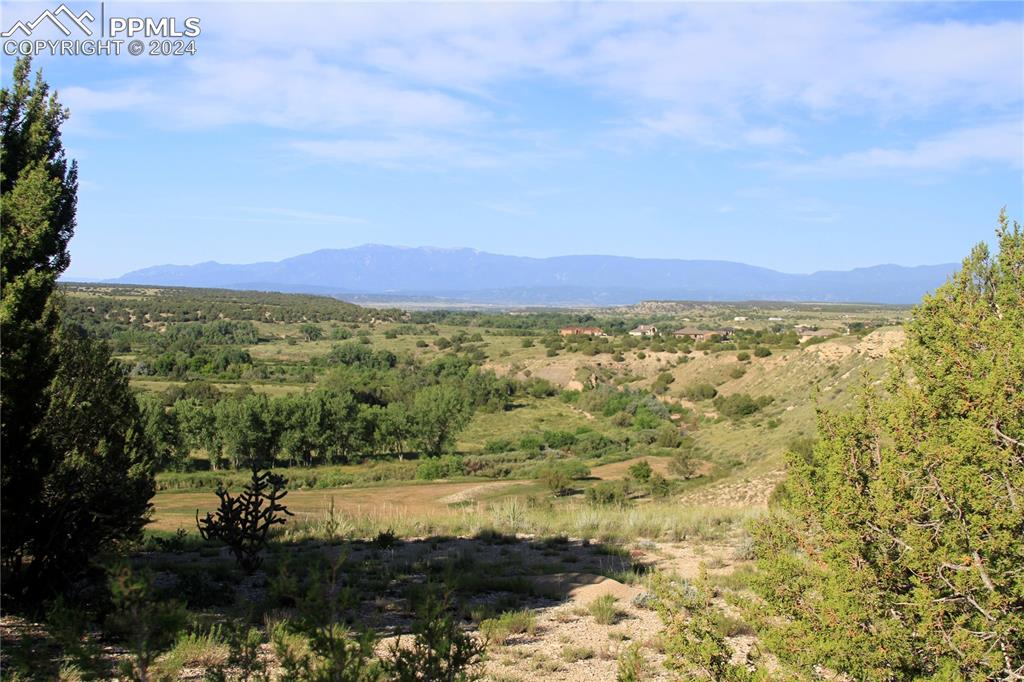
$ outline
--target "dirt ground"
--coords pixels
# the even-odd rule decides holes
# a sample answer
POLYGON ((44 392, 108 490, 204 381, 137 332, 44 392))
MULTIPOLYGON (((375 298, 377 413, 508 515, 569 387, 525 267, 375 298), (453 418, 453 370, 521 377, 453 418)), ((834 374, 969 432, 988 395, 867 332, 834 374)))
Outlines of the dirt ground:
POLYGON ((669 469, 670 459, 665 457, 649 457, 634 458, 620 462, 598 466, 591 469, 591 475, 604 480, 616 480, 626 478, 630 467, 642 460, 647 462, 651 467, 653 471, 659 473, 664 476, 670 477, 669 469))
POLYGON ((680 502, 687 505, 735 508, 754 508, 767 506, 768 499, 778 484, 785 476, 784 469, 778 469, 756 477, 743 477, 717 482, 681 496, 680 502))
MULTIPOLYGON (((655 569, 670 571, 692 580, 704 565, 711 575, 728 575, 742 562, 737 559, 738 536, 714 541, 673 543, 638 540, 624 548, 610 548, 599 543, 563 538, 545 539, 522 536, 517 539, 496 538, 409 539, 383 550, 370 543, 306 543, 295 547, 292 560, 302 565, 319 553, 331 561, 343 551, 349 566, 374 565, 379 568, 363 575, 372 579, 382 573, 391 576, 373 590, 359 590, 368 596, 358 618, 386 635, 377 647, 383 652, 407 628, 410 617, 406 589, 426 578, 416 568, 454 560, 467 577, 480 579, 511 578, 510 592, 471 582, 463 585, 460 599, 469 608, 511 600, 535 615, 531 631, 512 635, 503 643, 490 643, 483 664, 486 681, 505 682, 545 679, 572 682, 616 679, 617 659, 626 646, 637 642, 647 670, 644 679, 650 682, 673 679, 665 669, 657 637, 663 626, 656 612, 649 605, 650 597, 643 577, 655 569), (611 624, 598 623, 587 607, 605 594, 614 597, 617 615, 611 624)), ((146 559, 160 570, 160 581, 176 581, 174 565, 193 571, 209 563, 230 561, 226 554, 212 557, 190 552, 176 554, 158 553, 146 559)), ((32 624, 7 617, 0 622, 5 648, 18 639, 39 637, 32 624)), ((236 599, 257 602, 265 598, 267 579, 257 574, 239 584, 236 599)), ((205 672, 200 667, 186 666, 178 680, 202 680, 205 672)), ((264 644, 262 656, 272 663, 272 647, 264 644)), ((747 645, 738 638, 732 643, 737 650, 747 645)))

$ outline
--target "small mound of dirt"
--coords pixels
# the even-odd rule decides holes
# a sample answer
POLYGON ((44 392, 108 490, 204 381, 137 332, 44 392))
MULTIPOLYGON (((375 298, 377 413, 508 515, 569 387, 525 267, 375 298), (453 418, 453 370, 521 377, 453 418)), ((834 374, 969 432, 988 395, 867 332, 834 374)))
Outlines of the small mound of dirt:
POLYGON ((870 358, 879 358, 888 355, 895 349, 903 344, 906 339, 905 331, 901 328, 897 329, 880 329, 865 336, 857 345, 857 350, 865 354, 870 358))
POLYGON ((594 574, 584 573, 560 573, 533 577, 533 581, 538 590, 554 597, 564 598, 574 602, 588 603, 600 597, 610 594, 617 600, 628 602, 644 591, 640 589, 629 586, 610 578, 594 574))

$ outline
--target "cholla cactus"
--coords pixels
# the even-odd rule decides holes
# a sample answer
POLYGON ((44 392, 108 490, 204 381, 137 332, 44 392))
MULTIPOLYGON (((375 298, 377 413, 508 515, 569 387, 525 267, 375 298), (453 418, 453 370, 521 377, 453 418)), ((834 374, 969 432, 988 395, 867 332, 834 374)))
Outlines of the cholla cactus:
POLYGON ((221 502, 216 513, 207 513, 205 518, 200 519, 198 509, 196 513, 197 528, 205 540, 216 538, 228 545, 241 568, 250 573, 259 568, 262 563, 261 551, 265 548, 269 532, 272 526, 285 523, 284 515, 293 515, 280 502, 286 495, 287 478, 269 471, 261 472, 253 467, 251 480, 237 497, 233 497, 222 485, 218 485, 216 493, 221 502))

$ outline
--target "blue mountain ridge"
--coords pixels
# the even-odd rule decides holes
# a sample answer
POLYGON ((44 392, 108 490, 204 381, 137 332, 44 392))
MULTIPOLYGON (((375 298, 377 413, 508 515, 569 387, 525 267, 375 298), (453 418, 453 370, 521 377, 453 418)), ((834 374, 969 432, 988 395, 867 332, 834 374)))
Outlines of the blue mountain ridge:
POLYGON ((493 254, 466 248, 449 249, 368 245, 345 249, 325 249, 272 262, 223 264, 211 261, 192 265, 160 265, 130 272, 109 282, 134 284, 268 290, 343 296, 347 294, 428 297, 480 303, 540 305, 611 305, 635 303, 644 300, 756 300, 885 303, 898 304, 913 303, 945 281, 960 265, 955 263, 912 267, 881 265, 844 271, 821 271, 810 274, 790 274, 730 261, 637 258, 595 255, 581 255, 535 258, 493 254))

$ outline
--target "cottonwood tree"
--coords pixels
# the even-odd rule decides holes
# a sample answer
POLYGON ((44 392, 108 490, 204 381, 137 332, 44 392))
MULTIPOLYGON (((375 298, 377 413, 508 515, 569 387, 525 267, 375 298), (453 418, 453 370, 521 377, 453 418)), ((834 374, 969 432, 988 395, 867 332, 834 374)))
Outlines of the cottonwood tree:
POLYGON ((472 408, 456 386, 445 383, 441 383, 423 389, 415 395, 412 408, 415 438, 421 450, 427 455, 437 455, 443 452, 453 444, 455 437, 468 423, 472 415, 472 408))
POLYGON ((755 585, 763 601, 760 621, 771 649, 801 670, 817 665, 863 680, 949 680, 1020 679, 1024 672, 1024 233, 1002 213, 997 234, 1000 251, 994 257, 983 243, 975 248, 954 277, 921 303, 906 326, 907 340, 882 396, 866 387, 851 414, 819 414, 820 441, 810 451, 790 456, 784 512, 773 516, 756 528, 756 551, 760 573, 755 585))

